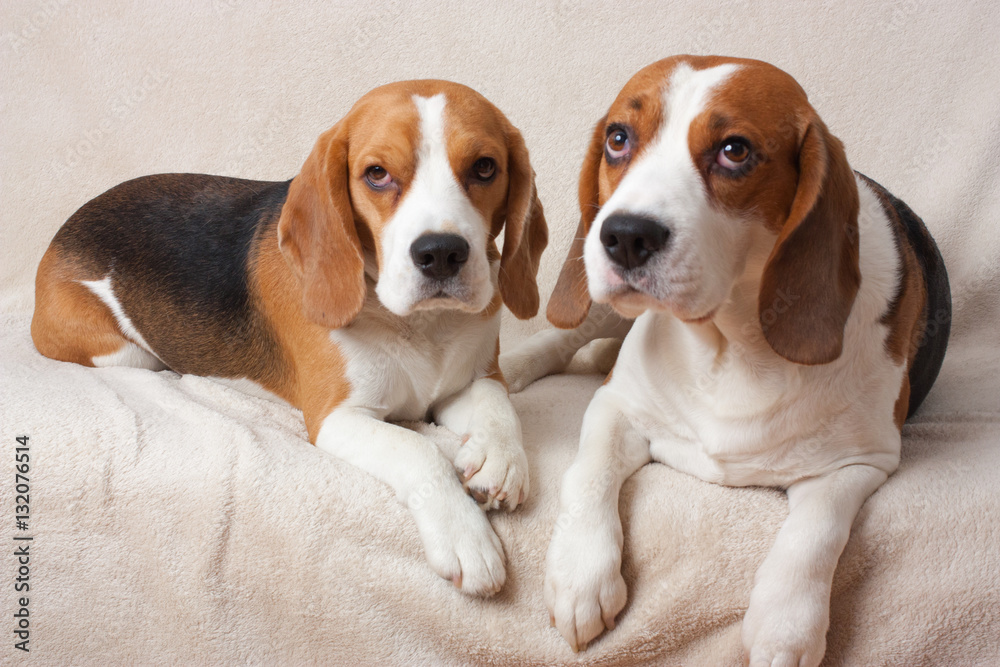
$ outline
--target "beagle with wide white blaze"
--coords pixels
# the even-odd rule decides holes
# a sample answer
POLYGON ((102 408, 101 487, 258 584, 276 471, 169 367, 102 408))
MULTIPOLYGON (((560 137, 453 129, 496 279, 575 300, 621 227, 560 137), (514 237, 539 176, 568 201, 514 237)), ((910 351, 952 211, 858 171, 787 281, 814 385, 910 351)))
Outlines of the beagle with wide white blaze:
POLYGON ((575 651, 612 625, 626 601, 626 586, 620 571, 623 539, 617 503, 622 482, 646 462, 658 461, 707 481, 730 486, 762 485, 788 489, 789 515, 758 571, 742 627, 746 660, 754 665, 818 665, 824 655, 832 578, 858 509, 899 465, 901 427, 927 394, 942 363, 949 333, 950 295, 943 260, 922 222, 907 206, 849 167, 840 141, 832 136, 792 77, 765 62, 680 55, 642 69, 626 85, 594 131, 580 178, 581 223, 547 310, 551 322, 570 331, 545 331, 501 360, 519 386, 541 373, 559 370, 580 346, 592 339, 621 332, 629 323, 590 302, 604 303, 633 321, 611 374, 586 410, 577 457, 563 478, 560 513, 548 551, 544 595, 555 625, 575 651))
POLYGON ((251 381, 302 410, 310 441, 389 484, 413 513, 431 568, 469 594, 490 595, 506 580, 503 548, 482 509, 515 509, 530 490, 520 425, 497 362, 501 303, 522 319, 538 311, 537 270, 548 232, 522 136, 496 107, 465 85, 429 80, 395 83, 375 89, 360 99, 343 119, 320 137, 298 176, 287 182, 263 182, 194 174, 144 176, 117 186, 82 206, 57 233, 38 268, 32 338, 45 356, 92 366, 124 365, 251 381), (391 421, 431 419, 467 438, 453 462, 430 440, 391 421), (495 242, 503 229, 503 251, 495 242))

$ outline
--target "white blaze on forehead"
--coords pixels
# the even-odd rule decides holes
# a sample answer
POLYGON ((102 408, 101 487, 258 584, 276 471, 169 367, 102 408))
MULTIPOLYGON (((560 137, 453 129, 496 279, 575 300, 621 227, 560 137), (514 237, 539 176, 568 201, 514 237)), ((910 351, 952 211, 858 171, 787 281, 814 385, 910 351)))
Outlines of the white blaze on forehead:
POLYGON ((429 98, 414 95, 412 99, 417 109, 420 120, 420 142, 417 154, 417 170, 413 187, 422 187, 441 194, 451 191, 460 191, 461 189, 453 174, 448 157, 444 114, 446 102, 444 94, 439 94, 429 98))
MULTIPOLYGON (((722 65, 702 70, 694 70, 689 65, 681 63, 674 71, 670 78, 669 86, 664 90, 664 107, 665 121, 661 135, 661 142, 673 146, 681 145, 688 149, 688 131, 692 122, 704 109, 709 96, 716 88, 733 74, 739 67, 734 64, 722 65)), ((690 156, 689 149, 684 152, 690 156)))

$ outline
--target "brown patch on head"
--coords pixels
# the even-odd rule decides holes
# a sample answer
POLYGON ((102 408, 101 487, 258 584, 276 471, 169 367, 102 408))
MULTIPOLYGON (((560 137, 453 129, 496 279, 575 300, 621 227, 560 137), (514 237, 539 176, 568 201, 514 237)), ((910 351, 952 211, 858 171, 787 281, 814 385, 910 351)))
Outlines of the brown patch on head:
POLYGON ((387 224, 405 196, 415 176, 420 138, 419 129, 419 114, 412 100, 413 93, 408 86, 399 83, 374 89, 360 99, 341 122, 348 126, 346 161, 344 165, 350 198, 358 224, 358 231, 369 236, 363 247, 375 256, 378 266, 382 265, 382 247, 379 241, 387 224), (388 187, 381 189, 372 186, 366 176, 368 170, 377 167, 384 169, 392 179, 388 187))
POLYGON ((739 67, 723 83, 710 92, 703 110, 692 122, 688 130, 688 142, 692 160, 701 176, 711 203, 732 215, 762 223, 776 234, 783 227, 795 197, 800 167, 800 152, 806 131, 813 119, 819 120, 801 87, 791 76, 769 64, 752 60, 714 58, 703 64, 701 60, 693 62, 694 69, 729 64, 739 67), (735 170, 719 164, 719 154, 733 142, 746 146, 750 151, 735 170))

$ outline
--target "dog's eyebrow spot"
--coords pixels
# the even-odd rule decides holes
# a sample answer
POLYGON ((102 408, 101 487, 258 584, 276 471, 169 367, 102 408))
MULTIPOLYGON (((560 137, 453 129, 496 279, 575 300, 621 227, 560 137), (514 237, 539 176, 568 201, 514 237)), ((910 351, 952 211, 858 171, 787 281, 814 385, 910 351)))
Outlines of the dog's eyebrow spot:
POLYGON ((634 97, 629 100, 628 105, 630 108, 637 111, 642 109, 643 103, 641 98, 637 97, 634 97))
POLYGON ((730 124, 730 120, 727 116, 713 112, 709 122, 711 130, 719 130, 726 127, 730 124))

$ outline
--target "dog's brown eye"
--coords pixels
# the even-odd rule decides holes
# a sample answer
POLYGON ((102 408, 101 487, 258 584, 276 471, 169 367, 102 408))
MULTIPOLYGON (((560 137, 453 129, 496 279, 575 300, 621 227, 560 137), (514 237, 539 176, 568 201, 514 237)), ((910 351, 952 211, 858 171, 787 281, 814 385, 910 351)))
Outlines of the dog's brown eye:
POLYGON ((388 186, 393 180, 385 168, 375 165, 367 169, 365 173, 365 178, 372 187, 377 188, 383 188, 388 186))
POLYGON ((608 135, 606 143, 606 150, 608 157, 612 160, 617 160, 625 157, 630 152, 630 143, 628 134, 625 130, 613 128, 608 135))
POLYGON ((475 178, 484 182, 491 180, 496 171, 496 163, 490 158, 480 158, 473 164, 472 173, 475 178))
POLYGON ((718 164, 728 169, 737 169, 750 157, 750 148, 746 141, 738 137, 734 137, 724 141, 717 157, 718 164))

